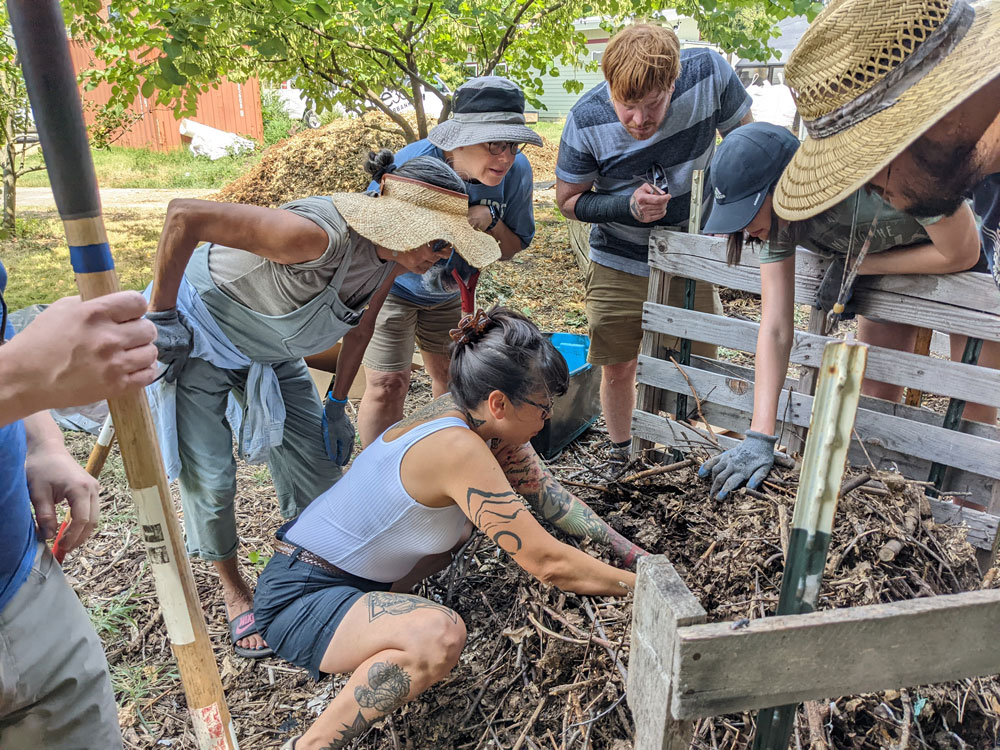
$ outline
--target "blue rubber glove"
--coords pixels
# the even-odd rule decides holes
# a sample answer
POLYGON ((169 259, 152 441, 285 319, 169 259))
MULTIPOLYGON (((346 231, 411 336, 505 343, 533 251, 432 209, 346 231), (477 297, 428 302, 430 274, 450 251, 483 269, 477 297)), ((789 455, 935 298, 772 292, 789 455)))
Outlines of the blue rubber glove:
MULTIPOLYGON (((845 272, 845 255, 835 255, 831 260, 818 289, 814 306, 825 313, 831 311, 838 299, 845 272)), ((851 302, 853 294, 853 285, 846 290, 844 302, 845 310, 839 317, 842 321, 853 319, 856 313, 855 307, 851 302)))
POLYGON ((699 477, 706 478, 711 472, 712 480, 711 495, 722 501, 731 492, 745 483, 749 489, 757 489, 767 476, 774 463, 774 446, 778 437, 757 432, 750 430, 741 444, 710 459, 701 466, 698 473, 699 477))
POLYGON ((155 342, 158 352, 157 359, 167 367, 163 377, 167 383, 175 382, 188 359, 193 347, 193 332, 184 315, 174 307, 167 310, 146 312, 145 317, 156 325, 157 335, 155 342))
POLYGON ((336 463, 341 466, 346 465, 350 459, 353 452, 355 441, 355 428, 345 411, 347 400, 339 401, 328 394, 324 404, 322 419, 322 426, 324 442, 328 456, 336 463))

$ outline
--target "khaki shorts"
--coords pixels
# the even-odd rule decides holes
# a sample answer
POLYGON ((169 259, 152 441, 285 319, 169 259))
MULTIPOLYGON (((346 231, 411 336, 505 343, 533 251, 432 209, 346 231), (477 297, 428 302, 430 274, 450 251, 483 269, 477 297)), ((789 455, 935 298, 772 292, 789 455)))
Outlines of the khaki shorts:
MULTIPOLYGON (((585 280, 585 305, 591 343, 587 361, 595 365, 612 365, 637 359, 642 338, 642 307, 647 298, 648 279, 591 262, 585 280)), ((722 315, 722 307, 717 287, 700 281, 696 286, 694 310, 722 315)), ((682 308, 685 285, 681 277, 673 277, 667 303, 682 308)), ((692 341, 692 353, 707 358, 717 358, 717 347, 692 341)), ((663 346, 677 350, 680 345, 680 338, 666 337, 663 346)))
POLYGON ((390 293, 379 312, 373 334, 363 359, 363 366, 376 371, 385 372, 409 371, 412 363, 415 341, 423 352, 448 356, 451 342, 449 331, 457 326, 461 318, 461 303, 459 298, 429 306, 420 306, 390 293))

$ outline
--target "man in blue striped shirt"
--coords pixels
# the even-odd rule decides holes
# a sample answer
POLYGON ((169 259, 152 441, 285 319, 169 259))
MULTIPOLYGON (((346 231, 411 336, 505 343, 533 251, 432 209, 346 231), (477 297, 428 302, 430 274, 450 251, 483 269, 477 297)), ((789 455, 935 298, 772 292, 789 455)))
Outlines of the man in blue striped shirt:
MULTIPOLYGON (((751 100, 733 70, 717 52, 709 49, 680 50, 676 35, 668 28, 642 24, 624 29, 609 42, 601 61, 606 81, 585 94, 570 111, 562 136, 556 169, 558 206, 566 217, 594 224, 590 236, 590 267, 586 280, 586 307, 591 339, 589 362, 602 366, 601 401, 610 440, 609 458, 612 472, 625 465, 630 439, 631 415, 635 405, 635 374, 641 335, 641 311, 647 295, 649 237, 652 226, 684 227, 689 218, 691 176, 694 170, 707 170, 714 152, 717 130, 724 134, 751 120, 751 100)), ((695 301, 695 309, 721 313, 717 289, 701 283, 695 301)), ((671 285, 670 304, 682 305, 683 284, 671 285)), ((694 345, 696 354, 714 357, 714 347, 694 345)))

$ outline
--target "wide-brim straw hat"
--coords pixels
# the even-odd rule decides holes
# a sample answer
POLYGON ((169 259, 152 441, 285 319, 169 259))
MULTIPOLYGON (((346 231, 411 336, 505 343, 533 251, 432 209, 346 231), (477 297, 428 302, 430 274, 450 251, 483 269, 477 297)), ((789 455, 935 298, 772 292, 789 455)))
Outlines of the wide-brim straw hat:
POLYGON ((497 76, 484 76, 471 79, 457 89, 453 97, 451 118, 434 127, 428 134, 428 141, 445 151, 461 147, 497 141, 505 142, 524 143, 541 146, 543 142, 540 136, 525 124, 526 120, 524 114, 525 96, 517 85, 505 78, 497 76))
POLYGON ((389 174, 383 178, 381 195, 373 196, 362 193, 337 193, 330 197, 344 219, 357 233, 378 245, 395 252, 405 253, 435 240, 445 240, 472 266, 481 269, 500 258, 500 250, 497 241, 491 236, 475 229, 468 223, 468 195, 437 187, 424 182, 389 174))
POLYGON ((867 182, 939 120, 1000 74, 1000 57, 995 48, 1000 42, 1000 2, 992 0, 971 5, 964 0, 835 0, 818 15, 789 57, 784 79, 795 95, 798 111, 809 134, 778 181, 773 204, 780 217, 793 221, 808 218, 838 203, 867 182))

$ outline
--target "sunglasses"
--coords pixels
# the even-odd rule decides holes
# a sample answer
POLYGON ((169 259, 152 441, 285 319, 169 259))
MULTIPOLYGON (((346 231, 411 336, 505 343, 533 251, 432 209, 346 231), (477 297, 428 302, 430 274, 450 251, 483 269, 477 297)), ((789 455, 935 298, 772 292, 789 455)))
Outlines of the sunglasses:
POLYGON ((636 179, 640 179, 647 183, 652 185, 665 193, 669 192, 669 187, 666 169, 657 163, 653 163, 646 172, 641 175, 636 175, 636 179))
POLYGON ((512 155, 516 155, 522 151, 525 144, 502 141, 491 141, 484 144, 487 147, 490 154, 496 156, 504 154, 509 149, 512 155))

